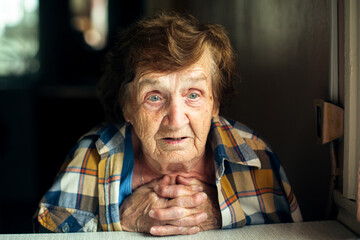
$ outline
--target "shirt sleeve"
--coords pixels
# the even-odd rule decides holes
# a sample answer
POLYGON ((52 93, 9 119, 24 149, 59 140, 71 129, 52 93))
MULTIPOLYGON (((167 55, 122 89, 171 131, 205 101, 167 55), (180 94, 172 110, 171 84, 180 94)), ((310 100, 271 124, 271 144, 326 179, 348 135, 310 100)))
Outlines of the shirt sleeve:
POLYGON ((222 228, 236 228, 246 225, 295 222, 303 221, 298 203, 280 162, 276 156, 263 140, 257 137, 245 138, 241 143, 241 138, 238 136, 237 146, 231 149, 236 149, 233 154, 229 149, 227 153, 228 160, 223 161, 225 169, 220 181, 217 185, 218 189, 219 204, 222 216, 222 228))
POLYGON ((280 163, 280 162, 276 155, 271 151, 268 152, 268 153, 271 159, 275 173, 276 174, 278 174, 278 178, 279 178, 288 203, 290 215, 293 222, 299 222, 303 221, 303 220, 299 205, 296 198, 291 186, 285 173, 284 169, 280 163))
POLYGON ((45 232, 94 232, 99 229, 98 218, 98 192, 97 188, 98 170, 98 164, 100 160, 97 150, 95 146, 96 138, 92 137, 86 137, 81 139, 69 155, 57 177, 53 185, 45 194, 40 202, 35 221, 38 226, 38 231, 45 232))

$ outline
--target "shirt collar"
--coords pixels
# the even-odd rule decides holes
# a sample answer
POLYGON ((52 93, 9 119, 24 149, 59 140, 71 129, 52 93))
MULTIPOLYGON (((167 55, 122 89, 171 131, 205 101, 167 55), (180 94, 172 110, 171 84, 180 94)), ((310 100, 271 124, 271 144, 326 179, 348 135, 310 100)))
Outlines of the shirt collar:
MULTIPOLYGON (((246 142, 246 140, 254 137, 253 131, 241 124, 233 121, 227 120, 221 116, 213 118, 209 135, 214 152, 216 177, 219 181, 225 172, 224 161, 227 161, 245 166, 249 166, 261 168, 261 164, 259 159, 254 151, 246 142)), ((98 152, 102 158, 115 150, 118 152, 123 152, 124 148, 125 132, 130 123, 112 123, 110 124, 102 124, 94 128, 90 132, 83 136, 84 137, 91 135, 98 135, 98 140, 96 141, 96 145, 98 152)))
POLYGON ((85 135, 81 137, 84 138, 90 136, 99 136, 95 144, 99 155, 103 158, 108 155, 112 152, 116 151, 117 152, 124 152, 124 146, 125 134, 127 126, 129 126, 129 123, 103 123, 93 128, 93 129, 85 135))
POLYGON ((232 121, 227 120, 222 117, 216 117, 212 119, 210 135, 211 140, 214 153, 215 161, 216 179, 219 181, 223 175, 225 170, 224 163, 226 161, 237 164, 254 167, 261 168, 261 164, 259 159, 257 155, 251 147, 246 143, 246 139, 250 139, 254 137, 253 131, 244 126, 239 123, 232 121))

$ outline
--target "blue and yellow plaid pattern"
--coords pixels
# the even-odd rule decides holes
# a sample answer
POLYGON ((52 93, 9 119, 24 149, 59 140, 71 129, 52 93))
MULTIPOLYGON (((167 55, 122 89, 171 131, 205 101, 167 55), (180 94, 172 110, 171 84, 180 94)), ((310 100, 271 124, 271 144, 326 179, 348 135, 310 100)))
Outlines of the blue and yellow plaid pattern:
MULTIPOLYGON (((128 124, 104 124, 98 126, 82 137, 69 155, 54 184, 41 200, 37 215, 37 221, 43 229, 53 232, 121 231, 119 212, 119 187, 121 183, 121 174, 124 157, 125 141, 131 141, 131 139, 125 139, 125 130, 128 124)), ((223 228, 233 228, 251 224, 261 224, 281 222, 295 222, 302 221, 300 210, 297 202, 280 162, 272 151, 258 135, 240 123, 219 117, 213 119, 210 134, 211 142, 214 150, 216 175, 216 183, 223 228)))

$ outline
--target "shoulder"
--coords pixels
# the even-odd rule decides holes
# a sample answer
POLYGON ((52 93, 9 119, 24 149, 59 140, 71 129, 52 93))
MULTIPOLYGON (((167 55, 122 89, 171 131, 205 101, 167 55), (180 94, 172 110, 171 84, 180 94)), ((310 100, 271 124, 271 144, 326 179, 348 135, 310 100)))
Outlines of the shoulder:
POLYGON ((106 122, 102 122, 94 127, 89 131, 80 137, 79 142, 80 142, 85 139, 93 139, 97 140, 99 139, 105 143, 105 144, 109 142, 114 141, 114 137, 124 136, 125 134, 125 130, 127 125, 126 123, 106 122))
POLYGON ((221 146, 220 148, 223 148, 226 156, 230 162, 242 163, 242 165, 253 166, 264 168, 268 168, 271 160, 276 159, 271 148, 263 138, 256 132, 244 124, 240 123, 240 122, 225 118, 221 116, 213 119, 212 126, 212 136, 215 143, 215 148, 221 146))
POLYGON ((59 173, 62 174, 68 168, 82 168, 87 165, 91 165, 94 170, 97 168, 97 165, 104 156, 109 154, 111 150, 117 147, 118 148, 122 146, 125 138, 125 124, 113 123, 101 123, 93 128, 88 132, 79 138, 76 144, 70 151, 59 173))
POLYGON ((38 220, 40 224, 47 229, 54 232, 60 232, 65 230, 61 227, 67 224, 68 228, 66 231, 96 231, 98 225, 98 221, 99 195, 99 186, 104 180, 105 166, 100 164, 107 154, 112 154, 113 149, 115 149, 124 142, 125 124, 103 123, 95 127, 80 138, 75 147, 71 150, 56 179, 51 188, 45 194, 41 201, 39 208, 38 220), (76 226, 73 224, 76 219, 76 226))
POLYGON ((127 128, 128 124, 124 123, 107 122, 103 122, 92 129, 81 137, 78 142, 76 148, 88 148, 92 145, 94 145, 100 155, 107 153, 115 148, 119 148, 124 144, 126 128, 127 128))
POLYGON ((229 119, 220 116, 212 120, 213 128, 216 132, 226 132, 229 138, 230 138, 234 145, 240 145, 245 143, 250 146, 254 150, 261 150, 272 151, 269 145, 258 133, 250 128, 246 125, 237 121, 229 119), (231 136, 228 135, 231 134, 231 136))

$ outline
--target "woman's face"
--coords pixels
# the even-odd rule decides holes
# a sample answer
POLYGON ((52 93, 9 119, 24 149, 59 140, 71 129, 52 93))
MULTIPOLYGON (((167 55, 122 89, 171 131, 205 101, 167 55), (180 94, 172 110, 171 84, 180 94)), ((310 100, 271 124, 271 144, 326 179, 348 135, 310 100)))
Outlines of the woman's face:
POLYGON ((177 72, 169 73, 151 73, 139 76, 130 84, 131 99, 128 103, 128 109, 124 110, 125 119, 131 123, 139 140, 143 155, 148 165, 154 170, 162 174, 167 174, 191 171, 204 157, 207 138, 210 128, 212 117, 218 115, 218 108, 214 104, 214 98, 212 88, 212 84, 213 66, 210 54, 204 54, 202 58, 196 63, 188 68, 177 72))

